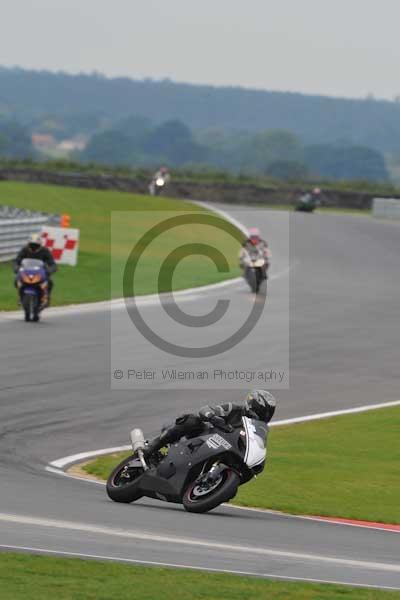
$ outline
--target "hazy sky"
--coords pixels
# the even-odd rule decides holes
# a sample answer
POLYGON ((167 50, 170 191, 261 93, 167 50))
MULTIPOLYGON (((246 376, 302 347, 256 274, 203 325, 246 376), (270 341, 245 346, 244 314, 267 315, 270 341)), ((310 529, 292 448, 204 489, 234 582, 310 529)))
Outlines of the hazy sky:
POLYGON ((0 64, 73 72, 97 70, 111 76, 124 75, 134 77, 170 78, 179 81, 297 91, 342 96, 364 96, 368 93, 387 98, 400 94, 400 0, 182 0, 0 0, 0 64))

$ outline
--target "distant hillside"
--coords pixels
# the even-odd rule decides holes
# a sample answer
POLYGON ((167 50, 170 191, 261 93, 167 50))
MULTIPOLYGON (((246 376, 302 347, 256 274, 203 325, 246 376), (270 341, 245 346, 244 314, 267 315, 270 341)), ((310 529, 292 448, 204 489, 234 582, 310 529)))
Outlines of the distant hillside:
POLYGON ((44 115, 82 115, 95 114, 112 122, 132 114, 142 115, 157 123, 177 118, 193 129, 205 129, 242 130, 251 132, 278 129, 288 130, 300 137, 305 144, 312 144, 338 142, 364 145, 378 149, 383 152, 400 152, 400 104, 386 101, 366 100, 352 100, 297 94, 182 84, 165 81, 158 82, 149 80, 139 81, 123 78, 109 79, 97 74, 72 76, 62 73, 38 72, 0 67, 0 115, 11 116, 28 123, 44 115))

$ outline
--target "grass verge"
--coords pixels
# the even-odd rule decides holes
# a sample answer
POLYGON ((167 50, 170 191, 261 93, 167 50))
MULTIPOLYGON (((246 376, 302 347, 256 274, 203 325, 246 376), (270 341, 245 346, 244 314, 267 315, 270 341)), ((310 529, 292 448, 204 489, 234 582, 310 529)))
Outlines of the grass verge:
MULTIPOLYGON (((374 521, 400 525, 399 480, 400 446, 398 442, 398 433, 400 429, 400 406, 352 415, 346 415, 325 420, 280 427, 271 429, 267 467, 261 476, 241 488, 233 503, 241 505, 281 510, 293 514, 320 515, 374 521)), ((98 458, 84 466, 85 471, 105 480, 114 466, 122 459, 120 454, 98 458)))
MULTIPOLYGON (((127 255, 141 235, 156 222, 162 210, 166 215, 172 211, 200 211, 199 207, 181 200, 135 195, 113 191, 97 191, 46 185, 9 182, 0 182, 0 203, 23 208, 60 214, 71 214, 71 226, 81 229, 81 240, 78 267, 61 266, 54 278, 55 286, 53 305, 100 301, 122 295, 121 285, 113 285, 112 293, 110 282, 111 259, 117 273, 122 271, 127 255), (118 238, 110 258, 110 220, 112 211, 122 211, 115 216, 118 238)), ((205 257, 194 255, 182 260, 174 273, 173 282, 174 290, 205 285, 234 277, 239 274, 237 263, 238 244, 230 236, 216 228, 207 227, 207 231, 188 225, 156 238, 139 271, 135 292, 140 295, 157 292, 157 270, 170 249, 187 243, 204 242, 216 247, 227 257, 230 268, 229 272, 218 272, 214 265, 205 257)), ((0 310, 16 310, 16 293, 13 287, 13 276, 10 263, 0 264, 0 310)))
MULTIPOLYGON (((362 209, 342 207, 320 207, 315 209, 315 214, 349 215, 364 216, 372 217, 372 211, 369 209, 362 209)), ((275 210, 291 212, 295 212, 295 205, 291 204, 274 204, 266 202, 267 203, 251 203, 251 202, 246 205, 251 206, 257 208, 262 208, 271 210, 275 210)), ((311 217, 310 213, 301 213, 306 214, 311 217)))
POLYGON ((223 574, 138 566, 99 561, 88 561, 72 558, 67 559, 12 553, 1 553, 0 558, 0 587, 2 600, 42 600, 47 597, 62 600, 108 600, 113 597, 122 600, 154 600, 160 598, 164 600, 233 600, 258 600, 262 599, 275 600, 337 600, 342 599, 361 600, 396 599, 400 598, 400 593, 335 585, 310 584, 297 582, 274 581, 223 574))

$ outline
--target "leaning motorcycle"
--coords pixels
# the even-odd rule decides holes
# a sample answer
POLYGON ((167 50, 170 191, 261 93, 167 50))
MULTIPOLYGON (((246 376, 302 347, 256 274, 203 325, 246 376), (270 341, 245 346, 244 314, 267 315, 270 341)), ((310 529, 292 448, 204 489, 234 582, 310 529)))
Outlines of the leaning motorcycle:
POLYGON ((247 251, 242 259, 243 275, 247 282, 252 292, 256 294, 259 292, 262 284, 267 278, 267 269, 268 267, 267 260, 264 254, 260 249, 254 248, 254 250, 247 251))
POLYGON ((40 320, 40 313, 48 305, 48 274, 45 265, 42 260, 32 259, 24 259, 19 268, 17 274, 17 287, 19 291, 21 302, 25 316, 25 321, 30 322, 30 321, 37 322, 40 320))
POLYGON ((155 196, 159 196, 166 185, 166 180, 162 177, 156 177, 158 178, 152 180, 149 185, 149 189, 150 195, 155 196))
POLYGON ((107 494, 114 502, 131 503, 145 496, 163 501, 182 504, 188 512, 205 513, 230 500, 236 495, 239 486, 248 482, 263 469, 265 458, 268 427, 265 423, 242 416, 241 428, 229 429, 207 425, 203 434, 192 438, 183 438, 177 443, 172 444, 145 459, 143 452, 146 443, 141 429, 134 429, 131 433, 131 439, 133 454, 121 462, 110 475, 107 482, 107 494))
POLYGON ((316 198, 315 198, 310 194, 305 194, 300 197, 295 207, 295 212, 302 212, 313 213, 319 204, 316 198))

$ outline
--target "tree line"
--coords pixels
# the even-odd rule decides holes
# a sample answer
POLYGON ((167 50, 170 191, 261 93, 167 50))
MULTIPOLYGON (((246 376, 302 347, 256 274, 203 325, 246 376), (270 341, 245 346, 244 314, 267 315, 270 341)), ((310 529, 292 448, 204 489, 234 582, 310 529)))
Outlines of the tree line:
POLYGON ((16 119, 29 126, 45 116, 53 115, 70 121, 70 127, 93 132, 96 124, 108 125, 131 114, 139 114, 158 124, 168 121, 181 120, 193 131, 203 131, 217 128, 230 132, 256 132, 274 129, 291 131, 307 145, 326 144, 346 144, 371 147, 385 153, 400 153, 400 103, 378 100, 371 98, 356 100, 290 93, 252 90, 235 87, 220 87, 180 84, 168 80, 156 81, 148 79, 139 81, 126 78, 107 78, 97 73, 89 75, 71 75, 61 72, 34 71, 15 68, 0 68, 0 115, 16 119))
MULTIPOLYGON (((387 181, 388 176, 383 155, 377 150, 363 146, 339 143, 333 144, 306 145, 293 133, 282 130, 271 130, 258 133, 229 133, 214 129, 194 132, 180 120, 167 121, 157 125, 145 117, 133 115, 116 122, 114 126, 92 134, 84 151, 72 153, 71 158, 83 162, 116 166, 121 165, 129 167, 157 167, 162 164, 172 168, 181 167, 197 171, 213 168, 237 174, 264 175, 283 181, 298 181, 312 179, 387 181)), ((14 121, 0 119, 0 158, 40 158, 40 153, 33 148, 30 129, 14 121)))

